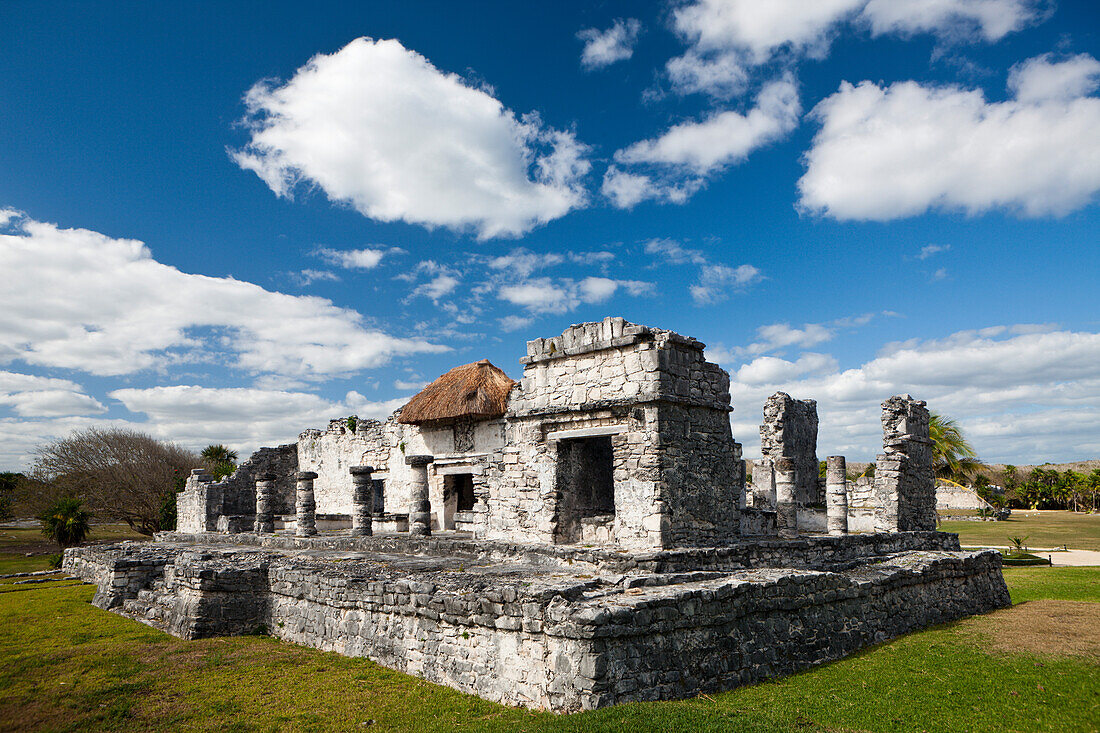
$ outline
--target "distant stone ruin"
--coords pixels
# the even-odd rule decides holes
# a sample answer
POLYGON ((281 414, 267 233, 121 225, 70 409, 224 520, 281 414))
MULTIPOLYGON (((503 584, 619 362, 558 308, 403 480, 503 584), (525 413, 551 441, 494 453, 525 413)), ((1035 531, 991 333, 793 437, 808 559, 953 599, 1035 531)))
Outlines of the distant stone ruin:
POLYGON ((884 447, 873 483, 847 481, 843 456, 829 457, 825 477, 818 477, 816 403, 777 393, 764 406, 762 452, 747 486, 745 464, 730 427, 729 376, 704 356, 704 344, 672 332, 609 318, 528 342, 519 383, 485 360, 449 370, 384 422, 342 418, 301 434, 296 443, 259 450, 230 477, 218 482, 198 468, 178 500, 178 528, 148 544, 124 543, 66 550, 64 568, 99 586, 94 602, 185 638, 265 632, 289 641, 361 657, 503 703, 571 712, 629 701, 679 698, 785 674, 853 652, 875 641, 1009 603, 997 552, 961 552, 956 535, 937 533, 925 404, 902 395, 883 402, 884 447))

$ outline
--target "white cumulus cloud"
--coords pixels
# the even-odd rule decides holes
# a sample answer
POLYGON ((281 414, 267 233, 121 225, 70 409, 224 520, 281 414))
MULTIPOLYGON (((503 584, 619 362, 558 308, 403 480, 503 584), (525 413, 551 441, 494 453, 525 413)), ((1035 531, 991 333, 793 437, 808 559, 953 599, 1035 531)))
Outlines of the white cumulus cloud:
MULTIPOLYGON (((315 253, 329 263, 333 265, 347 269, 375 269, 387 253, 387 249, 377 248, 369 248, 346 250, 337 250, 329 248, 319 248, 315 253)), ((388 252, 399 253, 403 251, 398 248, 391 248, 388 252)))
POLYGON ((780 389, 798 398, 817 399, 820 420, 819 455, 846 454, 852 460, 868 460, 881 451, 880 403, 888 396, 907 392, 928 402, 930 409, 957 419, 984 459, 1019 463, 1041 460, 1057 461, 1093 457, 1100 449, 1100 334, 1037 328, 1027 325, 958 332, 942 339, 914 340, 885 346, 876 357, 854 368, 838 369, 832 356, 807 351, 794 360, 762 355, 741 363, 732 352, 719 353, 720 361, 731 369, 735 435, 749 446, 749 455, 758 454, 757 428, 764 400, 780 389))
POLYGON ((641 23, 636 19, 616 19, 610 28, 602 31, 592 27, 581 31, 576 36, 585 43, 581 58, 582 66, 588 69, 603 68, 616 62, 629 59, 633 53, 633 49, 641 30, 641 23))
POLYGON ((81 386, 69 380, 30 375, 5 371, 0 371, 0 405, 9 405, 17 415, 27 417, 49 417, 87 415, 105 412, 106 408, 97 400, 84 392, 81 386))
POLYGON ((141 241, 113 238, 85 229, 62 229, 52 224, 17 218, 14 233, 0 235, 0 271, 16 273, 0 291, 0 364, 18 359, 32 365, 70 369, 98 375, 132 374, 182 360, 216 357, 247 373, 280 375, 311 379, 350 373, 382 364, 394 356, 445 350, 423 340, 394 337, 363 325, 361 315, 320 298, 288 295, 235 279, 188 274, 156 261, 141 241))
MULTIPOLYGON (((634 297, 650 293, 654 284, 645 281, 627 280, 618 280, 602 277, 589 276, 578 281, 570 278, 532 278, 516 283, 501 286, 496 293, 499 299, 525 308, 531 313, 565 313, 576 309, 579 305, 605 302, 621 290, 634 297)), ((502 326, 514 327, 510 331, 527 325, 520 318, 513 321, 501 321, 502 326)))
POLYGON ((747 68, 768 63, 779 57, 792 58, 808 57, 820 59, 826 56, 834 36, 851 27, 868 29, 873 36, 892 34, 907 36, 929 32, 946 41, 981 40, 992 42, 1044 19, 1044 0, 766 0, 695 0, 679 6, 672 14, 674 30, 690 45, 688 51, 667 63, 666 70, 674 89, 680 93, 702 92, 718 98, 740 93, 745 84, 747 68))
POLYGON ((681 203, 703 184, 705 177, 743 160, 754 150, 783 138, 797 126, 801 109, 796 85, 791 77, 768 83, 761 90, 752 109, 743 114, 730 110, 716 112, 701 121, 685 122, 674 126, 657 138, 637 142, 615 153, 616 166, 608 168, 602 190, 618 207, 629 208, 647 197, 681 203))
POLYGON ((1081 95, 1096 90, 1093 66, 1077 57, 1060 65, 1034 58, 1017 69, 1012 81, 1018 97, 1004 102, 987 102, 981 90, 926 86, 910 81, 882 87, 867 80, 857 85, 843 82, 838 91, 820 103, 812 114, 822 125, 805 157, 806 171, 798 185, 803 209, 842 220, 888 220, 919 215, 930 209, 959 210, 973 215, 1000 208, 1032 217, 1064 214, 1088 204, 1100 189, 1100 98, 1081 95))
POLYGON ((701 267, 699 280, 688 289, 696 305, 711 305, 726 300, 732 292, 741 290, 762 278, 761 272, 753 265, 745 264, 734 267, 721 264, 708 264, 701 267))
POLYGON ((488 92, 433 66, 428 60, 394 40, 359 38, 333 54, 317 54, 286 83, 259 82, 245 96, 251 141, 232 156, 242 168, 255 172, 278 196, 290 196, 300 182, 318 186, 334 201, 349 204, 371 219, 475 231, 480 238, 516 236, 585 204, 585 191, 581 180, 589 169, 585 148, 571 132, 548 128, 533 113, 519 118, 488 92))
POLYGON ((997 41, 1010 33, 1018 31, 1043 18, 1044 3, 1037 0, 870 0, 863 9, 862 18, 869 23, 875 36, 890 33, 910 34, 929 33, 951 37, 976 35, 988 42, 997 41))
POLYGON ((127 388, 111 391, 108 396, 119 401, 130 411, 147 417, 143 429, 158 437, 172 440, 196 449, 212 443, 223 443, 235 449, 245 457, 259 447, 294 442, 301 431, 311 427, 325 427, 329 419, 355 414, 362 418, 383 419, 405 403, 408 397, 374 403, 355 391, 348 392, 342 401, 328 400, 312 393, 250 388, 214 388, 192 385, 176 385, 141 389, 127 388))
POLYGON ((1019 102, 1042 102, 1050 100, 1070 100, 1094 93, 1100 83, 1100 61, 1087 54, 1080 54, 1062 61, 1055 61, 1050 53, 1028 60, 1013 67, 1009 79, 1008 86, 1019 102))

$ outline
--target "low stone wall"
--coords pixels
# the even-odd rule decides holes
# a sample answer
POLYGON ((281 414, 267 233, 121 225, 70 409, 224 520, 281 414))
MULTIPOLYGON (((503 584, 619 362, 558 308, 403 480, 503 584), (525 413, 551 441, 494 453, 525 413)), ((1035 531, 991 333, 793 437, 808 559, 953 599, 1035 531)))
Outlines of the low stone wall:
POLYGON ((122 545, 94 546, 67 548, 63 555, 62 570, 86 582, 96 584, 97 590, 92 604, 104 609, 112 609, 122 605, 125 600, 135 598, 140 591, 146 588, 157 578, 163 575, 165 565, 173 561, 176 554, 174 550, 145 543, 126 543, 122 545))
POLYGON ((66 551, 65 568, 109 587, 95 605, 116 608, 116 599, 130 594, 142 566, 151 588, 126 601, 123 610, 185 638, 266 630, 281 639, 364 658, 501 703, 573 711, 630 701, 680 698, 790 673, 915 629, 1009 604, 998 552, 907 551, 836 572, 775 568, 744 571, 616 575, 534 570, 531 566, 491 563, 475 567, 460 559, 389 555, 354 560, 341 553, 325 559, 238 548, 231 552, 168 545, 140 546, 125 544, 66 551), (163 562, 146 562, 160 550, 163 562))
POLYGON ((321 550, 370 552, 465 558, 497 562, 521 562, 542 567, 579 568, 601 572, 630 573, 636 572, 661 573, 697 570, 724 571, 773 567, 827 569, 871 557, 918 550, 955 551, 960 549, 957 535, 943 532, 917 532, 808 537, 792 540, 773 538, 757 538, 714 548, 688 548, 632 553, 624 553, 580 546, 523 544, 440 536, 421 538, 402 533, 355 537, 345 535, 302 537, 286 534, 274 535, 161 532, 156 535, 157 541, 206 545, 244 545, 273 550, 321 550))
POLYGON ((667 699, 726 689, 793 672, 842 657, 864 647, 917 629, 1006 606, 1010 603, 995 552, 976 553, 910 553, 875 567, 837 573, 758 571, 758 578, 740 576, 699 584, 693 588, 673 588, 661 597, 626 602, 576 628, 575 635, 592 639, 602 677, 584 685, 590 696, 582 703, 596 707, 630 701, 667 699))

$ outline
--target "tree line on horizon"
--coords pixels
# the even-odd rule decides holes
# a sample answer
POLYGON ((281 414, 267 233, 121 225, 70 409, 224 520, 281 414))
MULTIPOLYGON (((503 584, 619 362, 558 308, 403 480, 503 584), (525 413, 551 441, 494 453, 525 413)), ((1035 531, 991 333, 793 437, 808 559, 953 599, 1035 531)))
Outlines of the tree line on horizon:
POLYGON ((135 532, 149 536, 159 531, 175 529, 176 498, 192 468, 203 466, 218 480, 236 471, 237 453, 223 445, 210 445, 198 454, 175 443, 158 440, 143 432, 117 428, 87 428, 37 447, 32 465, 26 473, 0 473, 0 519, 19 517, 37 517, 45 528, 76 522, 81 515, 88 522, 127 524, 135 532))

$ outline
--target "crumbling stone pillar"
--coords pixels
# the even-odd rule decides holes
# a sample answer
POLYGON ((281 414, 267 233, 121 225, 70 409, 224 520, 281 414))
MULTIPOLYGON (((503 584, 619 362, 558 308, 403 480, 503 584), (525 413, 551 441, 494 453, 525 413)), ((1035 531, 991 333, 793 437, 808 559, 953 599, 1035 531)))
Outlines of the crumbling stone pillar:
POLYGON ((797 506, 795 494, 796 488, 795 479, 796 471, 794 462, 791 458, 782 457, 774 459, 775 492, 776 496, 776 521, 779 537, 784 538, 793 538, 798 536, 797 523, 797 506))
POLYGON ((776 501, 776 491, 774 469, 771 459, 764 458, 754 462, 752 473, 752 506, 761 509, 774 509, 776 501))
POLYGON ((763 422, 760 427, 761 449, 764 458, 774 460, 780 457, 793 459, 795 474, 795 500, 800 505, 820 505, 825 502, 818 483, 819 467, 816 452, 818 425, 816 400, 798 400, 783 392, 777 392, 766 400, 763 411, 763 422))
POLYGON ((884 453, 877 457, 873 492, 875 504, 875 530, 881 532, 934 531, 936 526, 936 505, 932 459, 932 445, 929 436, 929 413, 925 403, 907 395, 892 396, 883 403, 882 420, 884 435, 884 453))
POLYGON ((313 483, 319 474, 311 471, 299 471, 296 475, 297 484, 296 501, 296 536, 311 536, 317 534, 316 523, 316 508, 313 483))
POLYGON ((372 536, 372 530, 374 495, 374 489, 372 480, 373 466, 354 466, 350 468, 353 485, 352 529, 350 533, 354 536, 372 536))
POLYGON ((847 513, 847 491, 846 460, 844 456, 829 456, 827 460, 826 473, 826 502, 827 528, 830 535, 839 535, 846 534, 848 530, 847 513))
POLYGON ((431 510, 429 496, 428 471, 427 467, 434 461, 434 457, 429 455, 416 455, 406 457, 406 464, 413 468, 409 491, 409 534, 416 536, 431 536, 431 510))
POLYGON ((274 533, 275 475, 270 473, 261 473, 255 477, 255 491, 256 513, 254 525, 254 531, 258 533, 274 533))

